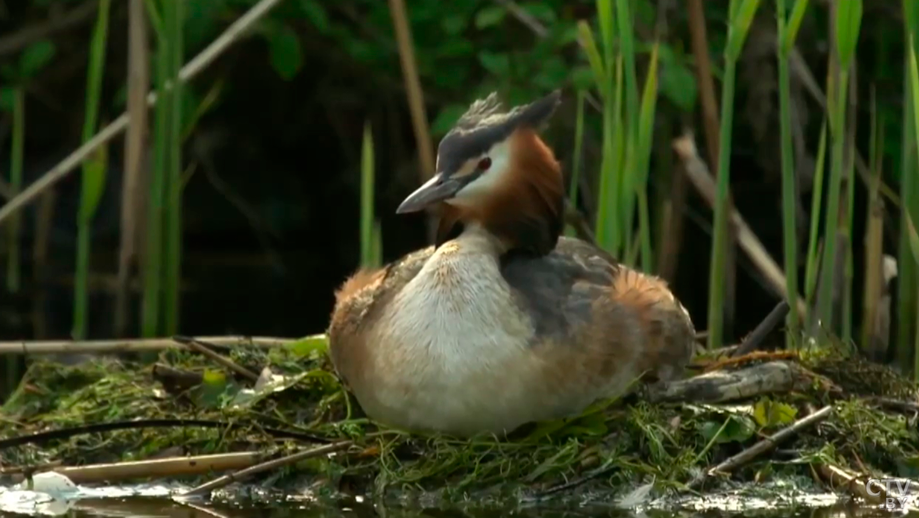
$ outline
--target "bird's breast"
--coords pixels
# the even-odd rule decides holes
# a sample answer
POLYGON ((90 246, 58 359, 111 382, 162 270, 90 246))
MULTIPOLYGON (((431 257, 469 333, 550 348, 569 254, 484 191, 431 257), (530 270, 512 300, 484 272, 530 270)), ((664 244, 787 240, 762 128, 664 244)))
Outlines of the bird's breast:
POLYGON ((509 286, 502 278, 495 259, 464 254, 437 253, 391 301, 377 325, 371 356, 375 378, 372 382, 374 395, 362 403, 368 413, 411 427, 453 430, 500 429, 516 424, 523 417, 516 415, 528 408, 533 381, 540 379, 542 364, 527 346, 535 333, 527 315, 515 308, 509 286))

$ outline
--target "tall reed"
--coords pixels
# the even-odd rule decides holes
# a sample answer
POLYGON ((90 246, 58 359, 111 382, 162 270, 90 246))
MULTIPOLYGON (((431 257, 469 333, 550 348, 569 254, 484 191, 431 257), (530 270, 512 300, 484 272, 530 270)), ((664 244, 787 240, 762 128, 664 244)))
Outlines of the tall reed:
POLYGON ((372 127, 369 120, 365 123, 362 143, 361 166, 360 244, 361 256, 361 267, 366 268, 375 268, 381 265, 380 235, 379 224, 375 217, 374 200, 375 170, 375 163, 372 127))
MULTIPOLYGON (((914 218, 914 213, 919 207, 919 198, 913 190, 915 178, 908 180, 904 177, 901 181, 908 195, 906 199, 900 199, 904 206, 903 220, 901 224, 905 230, 903 234, 904 238, 899 245, 911 251, 913 268, 919 265, 919 234, 916 229, 914 221, 919 221, 919 218, 914 218)), ((915 139, 913 143, 919 150, 919 66, 917 62, 915 43, 917 35, 914 30, 916 26, 911 25, 908 32, 909 52, 909 77, 911 104, 913 121, 913 135, 915 139)), ((916 337, 912 343, 913 367, 914 379, 919 380, 919 332, 916 332, 916 337)), ((913 286, 901 285, 901 289, 910 291, 919 298, 919 279, 913 278, 913 286)), ((910 344, 909 337, 900 337, 901 344, 910 344)), ((909 345, 902 345, 905 354, 909 345)), ((909 357, 904 354, 902 359, 909 357)))
MULTIPOLYGON (((577 207, 578 190, 580 178, 581 158, 583 140, 584 124, 584 109, 585 91, 578 89, 576 96, 576 116, 574 142, 574 151, 573 149, 569 194, 569 203, 571 207, 577 207)), ((575 236, 577 231, 570 225, 566 225, 566 235, 571 236, 575 236)))
POLYGON ((586 22, 578 22, 579 39, 595 77, 602 102, 603 129, 595 233, 598 245, 628 263, 633 265, 640 252, 642 268, 650 272, 653 262, 647 194, 648 173, 657 91, 657 50, 653 50, 643 93, 639 96, 635 57, 635 39, 630 1, 624 0, 597 0, 598 22, 602 45, 597 45, 590 27, 586 22), (635 236, 636 203, 638 211, 638 227, 639 235, 635 236))
POLYGON ((150 177, 146 239, 147 239, 144 256, 144 288, 142 304, 142 335, 146 337, 157 336, 161 328, 162 282, 165 272, 163 262, 163 218, 169 157, 171 102, 172 89, 168 88, 171 65, 170 40, 155 0, 147 0, 148 14, 157 37, 155 55, 155 81, 158 99, 154 114, 153 155, 153 166, 150 177))
POLYGON ((862 0, 848 0, 836 4, 835 33, 834 44, 837 62, 835 77, 829 77, 831 82, 827 97, 831 142, 831 164, 825 221, 822 272, 818 298, 818 314, 823 327, 828 330, 833 329, 833 299, 834 287, 832 282, 836 255, 839 220, 839 209, 845 152, 847 93, 850 68, 857 44, 862 13, 862 0))
POLYGON ((730 172, 731 140, 733 125, 734 99, 736 68, 744 43, 754 16, 759 5, 759 0, 730 0, 728 34, 724 55, 725 62, 723 76, 719 148, 719 158, 716 196, 714 210, 714 232, 710 268, 710 285, 708 315, 708 347, 712 349, 721 347, 723 339, 723 316, 722 309, 724 294, 724 266, 727 249, 729 185, 730 172))
MULTIPOLYGON (((806 270, 805 277, 804 295, 809 307, 814 307, 821 254, 817 252, 820 248, 819 222, 822 214, 821 210, 825 168, 827 133, 827 124, 824 120, 821 131, 815 163, 815 173, 812 191, 811 204, 811 213, 807 254, 805 266, 806 270)), ((808 327, 815 325, 817 321, 812 312, 809 312, 808 327)))
POLYGON ((168 51, 168 76, 173 90, 168 100, 169 120, 169 136, 166 181, 166 207, 163 224, 165 231, 163 266, 165 278, 163 307, 165 334, 172 335, 177 333, 179 328, 182 239, 182 103, 184 86, 178 77, 184 61, 183 29, 185 0, 167 0, 163 2, 166 36, 169 40, 168 51))
MULTIPOLYGON (((20 85, 12 88, 12 118, 13 124, 10 159, 10 185, 13 195, 17 194, 21 188, 22 180, 25 139, 25 94, 24 87, 20 85)), ((19 291, 21 282, 19 234, 20 228, 20 220, 18 214, 12 218, 8 227, 8 252, 7 275, 7 289, 11 294, 19 291)))
MULTIPOLYGON (((786 0, 776 0, 778 27, 778 84, 779 88, 782 174, 783 229, 784 239, 784 266, 786 278, 786 288, 789 307, 797 308, 798 281, 797 240, 795 214, 797 197, 796 190, 796 178, 794 166, 794 152, 791 128, 791 110, 789 68, 789 57, 793 49, 799 28, 809 0, 797 0, 794 5, 790 20, 786 20, 786 0)), ((797 341, 794 336, 799 330, 798 310, 788 311, 786 342, 790 349, 797 341)))
POLYGON ((636 162, 635 177, 639 180, 635 183, 634 194, 638 200, 641 261, 641 269, 646 272, 652 272, 653 258, 651 242, 651 228, 648 198, 647 193, 647 184, 649 176, 650 159, 653 143, 654 124, 657 98, 658 80, 657 68, 658 64, 659 44, 655 43, 653 47, 639 109, 639 118, 637 124, 636 162))
MULTIPOLYGON (((902 366, 907 365, 911 355, 914 359, 914 365, 919 359, 919 329, 917 325, 919 318, 910 318, 914 315, 919 316, 919 287, 919 273, 919 267, 913 259, 911 248, 911 235, 908 223, 919 221, 919 159, 917 155, 917 142, 919 142, 919 121, 904 124, 901 146, 902 155, 900 177, 900 230, 898 268, 899 295, 898 300, 897 361, 902 366)), ((904 0, 903 4, 906 38, 909 48, 906 54, 904 80, 904 102, 907 114, 914 115, 919 108, 919 100, 916 95, 917 79, 913 74, 914 58, 916 51, 916 43, 919 38, 919 2, 904 0)), ((919 368, 914 368, 914 375, 919 377, 919 368)))
MULTIPOLYGON (((105 188, 107 165, 107 146, 102 146, 82 165, 81 178, 81 196, 78 214, 78 233, 76 262, 73 323, 72 335, 74 339, 81 340, 86 338, 89 306, 88 281, 90 270, 90 255, 92 222, 105 188)), ((105 64, 109 16, 111 0, 101 0, 91 42, 87 76, 85 115, 82 136, 83 144, 91 139, 97 131, 103 76, 105 64)))
POLYGON ((147 226, 147 240, 144 261, 144 286, 142 316, 142 332, 144 336, 155 336, 163 330, 167 334, 176 334, 179 324, 179 310, 181 265, 182 159, 182 87, 178 74, 183 62, 184 50, 182 33, 184 22, 184 0, 162 0, 158 6, 156 0, 147 0, 148 14, 156 35, 156 84, 158 99, 154 116, 154 135, 153 168, 150 180, 147 226))

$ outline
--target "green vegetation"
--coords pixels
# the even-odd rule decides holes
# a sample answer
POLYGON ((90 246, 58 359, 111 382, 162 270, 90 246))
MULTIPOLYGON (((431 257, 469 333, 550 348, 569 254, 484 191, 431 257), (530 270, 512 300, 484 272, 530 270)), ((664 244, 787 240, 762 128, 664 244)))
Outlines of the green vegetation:
POLYGON ((680 489, 704 467, 713 465, 801 417, 801 404, 837 404, 835 416, 794 439, 795 458, 762 456, 738 472, 739 479, 767 481, 806 476, 812 467, 826 464, 907 477, 919 474, 919 430, 902 414, 866 403, 865 396, 916 397, 915 387, 889 369, 837 353, 811 355, 801 362, 828 381, 789 394, 764 397, 739 405, 653 404, 630 398, 596 403, 579 417, 525 428, 506 440, 484 435, 464 441, 439 434, 411 434, 376 426, 358 414, 330 369, 324 337, 314 335, 268 351, 243 344, 230 350, 230 359, 254 372, 264 372, 255 389, 250 382, 218 369, 203 356, 174 349, 160 353, 157 367, 108 359, 72 367, 44 361, 34 362, 20 387, 0 411, 4 426, 0 441, 31 432, 79 426, 86 423, 154 419, 190 419, 222 421, 226 425, 214 428, 176 426, 110 431, 12 447, 0 446, 0 457, 5 467, 34 466, 57 460, 69 465, 145 459, 167 451, 175 455, 244 451, 286 452, 298 446, 294 440, 278 441, 266 429, 285 430, 329 440, 352 439, 360 446, 359 453, 310 460, 259 479, 279 490, 309 485, 329 496, 345 485, 358 493, 373 490, 378 496, 390 492, 402 499, 425 492, 452 503, 473 495, 503 501, 553 492, 565 482, 583 481, 556 496, 617 495, 651 482, 657 490, 680 489), (163 364, 198 378, 191 383, 162 371, 163 364), (835 384, 845 392, 827 389, 835 384))
MULTIPOLYGON (((756 191, 776 178, 775 216, 784 222, 771 248, 737 253, 782 256, 785 276, 779 280, 791 308, 786 324, 786 345, 802 352, 804 365, 844 388, 842 396, 820 386, 734 406, 604 402, 574 420, 542 424, 507 441, 485 436, 469 441, 380 430, 356 413, 329 367, 322 338, 311 338, 271 352, 242 346, 229 351, 234 360, 257 372, 270 364, 284 390, 255 391, 193 354, 175 351, 162 353, 159 362, 201 374, 201 383, 178 392, 154 377, 148 363, 106 358, 72 367, 31 358, 21 384, 18 357, 1 357, 8 400, 0 414, 3 437, 87 423, 183 416, 235 423, 227 428, 169 428, 125 430, 0 450, 4 465, 31 466, 54 460, 70 464, 146 458, 180 444, 188 454, 293 447, 276 443, 262 427, 291 429, 330 439, 353 438, 365 453, 310 461, 300 468, 325 475, 330 492, 346 479, 363 489, 442 490, 449 499, 468 489, 487 493, 540 494, 568 480, 590 479, 576 491, 619 489, 653 481, 660 488, 680 488, 698 472, 795 420, 805 406, 838 402, 836 416, 797 438, 795 459, 762 458, 740 471, 744 480, 808 474, 808 467, 831 465, 916 478, 919 455, 917 427, 901 414, 868 404, 858 396, 917 397, 906 376, 919 381, 919 81, 919 2, 903 0, 904 25, 860 0, 839 1, 834 9, 806 0, 702 2, 709 35, 701 51, 683 48, 702 31, 682 9, 663 11, 651 0, 540 0, 521 2, 457 0, 447 8, 426 0, 410 0, 406 5, 434 141, 445 133, 472 100, 495 90, 511 106, 561 87, 572 108, 560 110, 547 135, 569 175, 568 199, 591 229, 598 245, 631 265, 675 282, 676 271, 656 271, 658 259, 673 255, 693 268, 708 260, 707 305, 692 316, 713 350, 738 337, 725 335, 725 287, 734 223, 753 208, 732 202, 753 184, 756 191), (716 131, 694 132, 718 153, 698 158, 714 179, 709 200, 704 188, 679 178, 694 164, 673 162, 672 141, 684 127, 706 126, 696 98, 714 94, 716 131), (684 243, 673 222, 693 219, 704 231, 711 213, 711 254, 691 261, 707 244, 684 243), (882 315, 883 255, 897 256, 899 297, 882 315), (829 41, 826 81, 807 81, 815 67, 811 47, 829 41), (716 92, 706 92, 697 74, 703 57, 712 58, 716 92), (877 342, 894 368, 861 361, 877 342), (891 49, 905 48, 903 63, 890 63, 891 49), (866 168, 859 164, 864 141, 870 149, 866 168), (777 79, 757 71, 775 66, 777 79), (867 273, 857 273, 862 249, 867 273), (687 195, 698 190, 709 205, 687 195), (771 51, 757 57, 764 40, 771 51), (865 237, 855 227, 866 220, 865 237)), ((139 261, 140 335, 161 336, 180 331, 185 183, 199 164, 183 152, 204 114, 221 106, 226 70, 185 83, 178 80, 182 65, 256 2, 252 0, 144 0, 155 52, 149 62, 157 101, 152 118, 149 174, 141 188, 146 194, 143 261, 139 261)), ((249 31, 280 81, 296 81, 310 65, 309 56, 330 52, 355 75, 389 86, 405 101, 388 3, 368 0, 285 0, 249 31)), ((361 137, 341 147, 350 150, 357 218, 346 239, 360 242, 354 266, 377 267, 385 261, 378 200, 384 193, 409 190, 394 183, 399 167, 383 136, 395 130, 377 122, 370 108, 353 116, 361 137)), ((55 67, 56 46, 51 36, 0 59, 0 108, 10 122, 9 197, 22 191, 28 139, 26 105, 40 72, 55 67)), ((113 152, 103 144, 82 163, 72 326, 75 339, 107 335, 109 330, 88 329, 91 225, 100 205, 113 152)), ((100 0, 84 61, 88 63, 81 143, 90 140, 110 113, 121 113, 124 95, 106 91, 104 79, 113 75, 111 35, 119 10, 100 0)), ((24 283, 20 216, 3 219, 4 291, 17 294, 24 283)), ((71 8, 65 0, 34 0, 30 9, 71 8)), ((770 274, 747 265, 741 273, 759 282, 770 274)), ((754 232, 769 234, 770 221, 749 223, 754 232)), ((303 471, 280 474, 291 485, 303 471)))

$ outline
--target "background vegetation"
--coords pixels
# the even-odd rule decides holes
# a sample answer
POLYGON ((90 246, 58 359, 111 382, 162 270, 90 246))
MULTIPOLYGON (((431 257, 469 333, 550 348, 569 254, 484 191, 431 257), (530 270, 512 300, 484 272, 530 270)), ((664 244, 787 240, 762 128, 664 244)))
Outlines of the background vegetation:
MULTIPOLYGON (((566 101, 546 135, 572 179, 570 197, 582 216, 573 225, 629 263, 668 279, 713 347, 742 338, 788 292, 801 294, 801 320, 791 311, 788 344, 796 347, 827 332, 847 340, 875 359, 915 372, 919 241, 909 222, 919 221, 919 161, 916 150, 919 79, 910 59, 919 6, 899 1, 686 0, 453 0, 449 4, 420 0, 382 2, 375 0, 283 0, 242 39, 190 82, 172 88, 179 69, 257 2, 253 0, 0 0, 0 197, 9 200, 126 110, 140 123, 96 151, 77 169, 12 217, 1 220, 4 281, 0 304, 0 336, 8 340, 229 333, 300 336, 325 329, 335 286, 360 263, 388 261, 428 242, 423 217, 395 217, 394 208, 425 176, 431 148, 472 100, 496 89, 509 105, 524 102, 561 87, 566 101), (394 14, 406 14, 429 134, 412 117, 413 85, 404 78, 394 14), (154 110, 141 110, 147 88, 161 92, 154 110), (884 275, 885 254, 897 262, 898 276, 884 275)), ((12 384, 23 358, 8 362, 5 379, 12 384)))

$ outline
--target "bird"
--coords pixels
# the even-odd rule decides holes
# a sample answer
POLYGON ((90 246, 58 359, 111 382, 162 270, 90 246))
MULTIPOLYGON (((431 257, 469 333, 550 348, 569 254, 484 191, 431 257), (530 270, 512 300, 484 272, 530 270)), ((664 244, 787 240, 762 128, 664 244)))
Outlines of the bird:
POLYGON ((560 89, 528 103, 507 110, 494 92, 473 102, 438 144, 434 175, 403 200, 395 212, 404 214, 433 209, 438 217, 435 242, 377 269, 358 269, 338 287, 327 331, 330 359, 338 377, 371 421, 402 430, 466 437, 482 434, 507 435, 525 425, 576 416, 597 401, 624 395, 636 382, 657 383, 681 378, 694 350, 694 328, 689 313, 661 279, 626 266, 595 244, 562 235, 564 226, 565 182, 561 164, 539 134, 561 103, 560 89))

